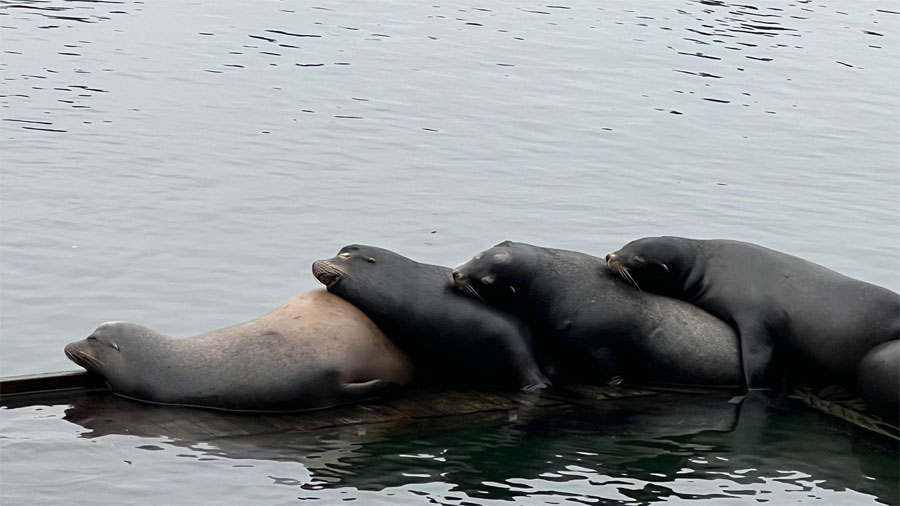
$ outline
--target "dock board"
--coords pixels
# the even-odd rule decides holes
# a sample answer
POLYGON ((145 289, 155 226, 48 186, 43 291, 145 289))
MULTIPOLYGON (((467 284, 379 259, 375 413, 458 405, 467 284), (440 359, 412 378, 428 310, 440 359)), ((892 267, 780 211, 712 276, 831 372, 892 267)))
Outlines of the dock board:
MULTIPOLYGON (((143 403, 109 394, 101 378, 82 371, 0 378, 0 405, 10 408, 38 405, 72 404, 66 411, 66 419, 90 429, 86 437, 110 434, 130 434, 140 436, 163 436, 199 440, 225 437, 300 432, 346 427, 361 430, 377 424, 423 428, 432 425, 454 425, 454 419, 465 419, 465 425, 477 419, 485 421, 516 421, 522 418, 555 415, 577 407, 597 407, 609 401, 668 395, 718 395, 728 399, 729 390, 639 387, 577 384, 539 394, 471 389, 440 389, 413 387, 393 397, 369 402, 295 413, 241 413, 143 403)), ((898 427, 866 412, 865 407, 858 399, 828 400, 820 398, 812 388, 798 388, 791 392, 791 398, 874 434, 900 442, 898 427)))

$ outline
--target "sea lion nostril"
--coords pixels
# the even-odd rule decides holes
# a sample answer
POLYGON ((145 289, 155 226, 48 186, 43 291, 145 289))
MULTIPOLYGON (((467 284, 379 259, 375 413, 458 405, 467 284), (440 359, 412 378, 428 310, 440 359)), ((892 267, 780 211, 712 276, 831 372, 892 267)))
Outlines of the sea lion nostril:
POLYGON ((461 277, 461 275, 459 271, 455 270, 452 271, 452 276, 455 281, 458 281, 461 277))
POLYGON ((612 253, 608 253, 605 258, 608 263, 615 255, 612 253))

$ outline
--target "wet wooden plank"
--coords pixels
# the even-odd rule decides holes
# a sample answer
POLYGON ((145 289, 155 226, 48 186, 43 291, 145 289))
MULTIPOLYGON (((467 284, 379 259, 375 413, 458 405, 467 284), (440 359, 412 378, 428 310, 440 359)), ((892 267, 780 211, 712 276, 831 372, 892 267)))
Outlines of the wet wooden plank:
POLYGON ((87 373, 86 371, 69 371, 30 375, 6 377, 0 379, 0 397, 16 395, 26 395, 41 392, 46 392, 70 390, 78 390, 99 389, 106 388, 101 377, 87 373))
POLYGON ((900 441, 900 427, 886 421, 875 415, 866 412, 865 404, 861 399, 853 398, 827 400, 819 397, 811 387, 800 387, 793 390, 790 396, 817 410, 829 414, 855 425, 896 440, 900 441))
POLYGON ((417 389, 395 399, 389 400, 386 404, 390 407, 404 413, 412 418, 429 418, 517 408, 519 403, 509 398, 477 390, 432 390, 417 389))
POLYGON ((385 405, 378 401, 371 401, 363 404, 345 405, 318 410, 283 414, 264 414, 263 417, 284 430, 301 431, 309 431, 338 426, 357 425, 408 420, 408 416, 402 412, 385 405))
MULTIPOLYGON (((515 392, 466 389, 430 389, 422 387, 411 388, 391 398, 306 412, 277 414, 271 413, 239 413, 142 403, 109 394, 100 378, 82 371, 64 372, 0 378, 0 404, 9 408, 40 404, 72 404, 66 411, 66 418, 100 433, 127 433, 146 436, 189 436, 195 438, 209 438, 318 430, 323 428, 385 423, 431 425, 449 417, 482 416, 510 421, 544 411, 562 411, 576 405, 596 406, 611 400, 661 395, 658 390, 648 387, 576 384, 547 390, 538 395, 515 392)), ((859 399, 824 399, 808 386, 794 389, 791 396, 816 409, 878 434, 900 441, 900 428, 868 413, 859 399)), ((706 390, 695 388, 692 393, 702 395, 706 390)))
POLYGON ((659 395, 658 392, 627 386, 594 385, 586 384, 573 384, 566 387, 573 395, 565 399, 571 403, 591 406, 595 406, 599 403, 611 400, 659 395))

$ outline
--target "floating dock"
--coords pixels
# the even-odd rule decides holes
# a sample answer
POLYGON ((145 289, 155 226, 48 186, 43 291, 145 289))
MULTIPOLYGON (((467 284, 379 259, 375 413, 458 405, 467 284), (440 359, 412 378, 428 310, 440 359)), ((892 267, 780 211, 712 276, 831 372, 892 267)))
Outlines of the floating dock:
MULTIPOLYGON (((161 405, 139 402, 112 395, 99 377, 82 371, 67 372, 0 378, 0 406, 10 408, 71 403, 66 418, 91 430, 93 436, 108 434, 129 434, 139 436, 165 436, 198 439, 294 432, 306 432, 343 427, 365 431, 367 426, 380 424, 421 429, 451 426, 458 420, 470 425, 475 419, 491 423, 517 420, 521 417, 556 416, 578 407, 598 407, 609 401, 660 396, 718 396, 728 401, 735 393, 721 389, 616 386, 576 384, 536 394, 469 389, 436 389, 421 387, 408 388, 394 397, 310 411, 286 413, 246 413, 161 405)), ((898 427, 866 412, 864 404, 857 399, 825 400, 808 387, 792 390, 791 398, 819 411, 843 420, 863 436, 900 441, 898 427)))

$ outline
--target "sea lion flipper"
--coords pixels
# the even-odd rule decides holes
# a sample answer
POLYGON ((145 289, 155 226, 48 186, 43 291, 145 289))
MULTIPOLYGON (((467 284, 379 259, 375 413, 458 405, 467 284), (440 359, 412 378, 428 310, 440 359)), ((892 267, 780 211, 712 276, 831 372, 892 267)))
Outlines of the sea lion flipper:
POLYGON ((764 323, 755 318, 737 319, 737 327, 739 336, 743 368, 748 389, 771 389, 775 380, 773 368, 774 340, 770 331, 764 323))
POLYGON ((402 387, 401 384, 387 380, 381 379, 377 379, 364 382, 346 383, 342 384, 342 392, 346 397, 357 400, 370 398, 383 397, 391 394, 402 387))

